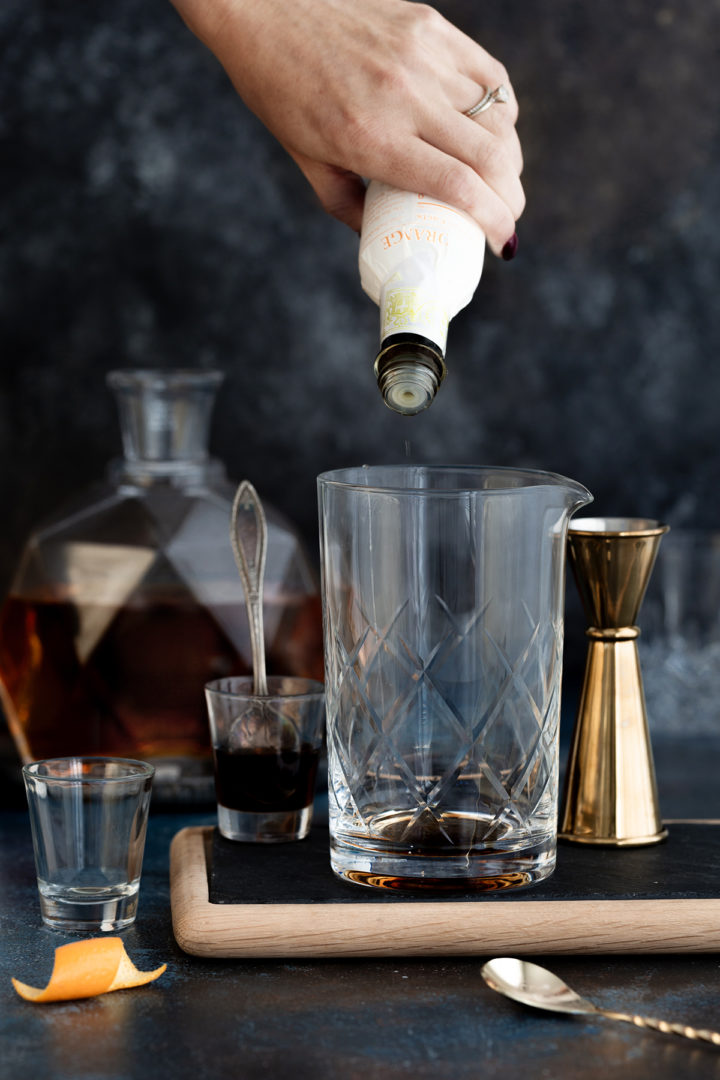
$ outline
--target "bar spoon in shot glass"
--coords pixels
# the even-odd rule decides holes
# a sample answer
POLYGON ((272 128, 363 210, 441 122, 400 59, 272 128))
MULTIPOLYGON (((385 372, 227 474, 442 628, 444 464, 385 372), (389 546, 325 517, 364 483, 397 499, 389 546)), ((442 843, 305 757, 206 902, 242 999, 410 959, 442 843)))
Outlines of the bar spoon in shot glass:
MULTIPOLYGON (((268 698, 263 612, 263 597, 267 544, 267 523, 262 504, 255 488, 249 481, 245 480, 238 487, 233 503, 231 514, 230 536, 233 553, 241 577, 245 598, 249 625, 253 671, 253 694, 258 698, 268 698)), ((275 720, 266 704, 257 702, 249 705, 237 718, 235 740, 237 746, 252 746, 263 741, 263 729, 271 730, 275 720)))
POLYGON ((266 546, 268 535, 266 517, 256 491, 248 481, 242 481, 233 500, 230 528, 231 544, 243 585, 250 633, 253 669, 252 676, 229 676, 206 683, 205 692, 214 760, 219 832, 225 839, 248 843, 271 843, 305 839, 310 829, 317 769, 323 740, 325 715, 323 683, 288 673, 267 675, 263 619, 263 594, 266 546))
POLYGON ((258 495, 253 485, 245 479, 238 487, 232 507, 230 536, 234 557, 241 576, 246 602, 249 624, 253 665, 254 693, 259 696, 267 695, 267 690, 263 613, 263 592, 267 542, 267 525, 264 511, 258 495))
POLYGON ((558 977, 543 967, 523 960, 505 957, 488 961, 483 967, 481 973, 488 986, 509 998, 528 1006, 561 1013, 594 1015, 634 1024, 638 1027, 655 1030, 665 1034, 678 1035, 692 1040, 708 1042, 720 1047, 720 1033, 705 1029, 697 1029, 688 1025, 604 1009, 577 994, 558 977))

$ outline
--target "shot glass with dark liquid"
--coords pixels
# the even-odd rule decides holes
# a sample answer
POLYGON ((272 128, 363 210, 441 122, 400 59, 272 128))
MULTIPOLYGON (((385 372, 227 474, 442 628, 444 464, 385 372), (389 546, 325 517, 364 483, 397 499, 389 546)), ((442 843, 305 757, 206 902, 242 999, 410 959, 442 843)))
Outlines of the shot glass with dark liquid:
POLYGON ((268 679, 268 695, 255 695, 250 677, 232 677, 207 683, 205 691, 213 750, 219 831, 225 838, 236 841, 270 843, 304 839, 311 825, 316 778, 325 732, 325 705, 323 684, 306 678, 275 676, 268 679))

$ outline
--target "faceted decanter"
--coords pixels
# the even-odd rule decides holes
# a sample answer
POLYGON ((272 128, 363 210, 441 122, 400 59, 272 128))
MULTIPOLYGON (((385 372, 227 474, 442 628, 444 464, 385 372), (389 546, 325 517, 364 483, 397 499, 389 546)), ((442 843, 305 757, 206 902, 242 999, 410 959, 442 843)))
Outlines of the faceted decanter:
MULTIPOLYGON (((209 371, 120 371, 107 378, 118 399, 125 457, 110 465, 106 480, 31 535, 0 616, 0 695, 21 760, 78 754, 106 754, 151 760, 156 766, 155 798, 186 801, 213 797, 211 751, 203 688, 208 680, 252 671, 252 659, 245 601, 228 534, 234 490, 221 463, 207 455, 209 420, 221 373, 209 371)), ((277 511, 265 504, 269 527, 264 616, 269 673, 322 678, 321 612, 316 577, 295 530, 277 511)))

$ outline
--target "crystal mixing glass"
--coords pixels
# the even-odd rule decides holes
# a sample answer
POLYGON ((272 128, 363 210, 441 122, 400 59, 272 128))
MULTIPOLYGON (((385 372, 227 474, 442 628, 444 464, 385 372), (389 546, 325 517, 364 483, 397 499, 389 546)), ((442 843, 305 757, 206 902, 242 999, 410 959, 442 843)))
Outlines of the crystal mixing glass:
POLYGON ((352 468, 324 474, 318 478, 325 633, 330 806, 331 864, 337 875, 361 884, 394 888, 493 889, 528 885, 547 877, 554 869, 557 825, 558 734, 563 634, 564 569, 567 526, 572 512, 592 500, 584 486, 542 471, 485 468, 397 466, 352 468))

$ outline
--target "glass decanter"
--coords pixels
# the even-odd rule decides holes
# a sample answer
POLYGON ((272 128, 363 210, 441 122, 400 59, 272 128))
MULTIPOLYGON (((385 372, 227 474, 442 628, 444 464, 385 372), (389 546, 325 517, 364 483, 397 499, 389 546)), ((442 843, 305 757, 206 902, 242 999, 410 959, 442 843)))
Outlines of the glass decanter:
MULTIPOLYGON (((212 798, 212 762, 203 687, 211 679, 252 672, 250 637, 242 585, 233 557, 228 528, 235 486, 228 483, 222 463, 208 456, 207 446, 212 405, 223 375, 214 371, 126 370, 109 373, 108 382, 118 399, 125 457, 110 464, 105 480, 31 535, 0 615, 0 694, 17 750, 24 762, 55 755, 106 754, 151 760, 156 766, 155 795, 165 801, 212 798)), ((268 527, 264 617, 268 673, 322 678, 321 608, 315 574, 294 528, 272 507, 265 505, 268 527)))

